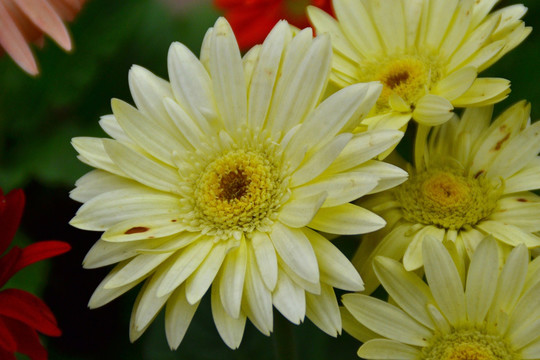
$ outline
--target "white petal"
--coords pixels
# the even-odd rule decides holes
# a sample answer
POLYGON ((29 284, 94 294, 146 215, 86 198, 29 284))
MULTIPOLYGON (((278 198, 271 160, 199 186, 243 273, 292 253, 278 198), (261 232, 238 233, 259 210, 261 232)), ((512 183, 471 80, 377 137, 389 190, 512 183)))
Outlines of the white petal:
POLYGON ((276 85, 273 102, 268 117, 273 135, 283 133, 302 121, 310 113, 317 104, 327 82, 330 69, 331 47, 329 36, 321 35, 312 41, 304 38, 312 35, 305 30, 295 36, 288 46, 282 67, 282 74, 276 85), (301 47, 294 46, 301 41, 301 47), (312 43, 307 48, 303 47, 308 43, 312 43))
POLYGON ((173 96, 170 84, 166 81, 156 76, 146 69, 133 64, 129 72, 129 85, 132 96, 138 109, 143 113, 149 117, 155 122, 168 131, 173 132, 176 130, 162 104, 162 99, 173 96))
POLYGON ((199 303, 191 305, 188 302, 185 295, 185 289, 183 285, 174 291, 167 302, 165 316, 165 323, 166 337, 171 350, 176 350, 180 344, 198 307, 199 303))
POLYGON ((192 116, 204 122, 204 117, 213 118, 217 116, 212 91, 212 83, 207 71, 201 63, 186 46, 177 42, 175 42, 170 45, 168 56, 168 71, 174 96, 184 109, 192 116))
POLYGON ((439 240, 428 235, 423 241, 423 250, 424 266, 427 280, 430 286, 432 293, 444 315, 453 326, 458 326, 462 324, 466 321, 466 307, 465 298, 462 281, 449 253, 444 247, 440 240, 439 240))
MULTIPOLYGON (((308 155, 301 166, 294 172, 291 178, 290 186, 293 187, 299 186, 312 180, 326 170, 337 157, 352 137, 353 134, 345 133, 337 136, 329 142, 312 154, 308 155)), ((300 155, 303 152, 299 152, 300 155)))
POLYGON ((80 155, 78 157, 80 161, 93 167, 104 170, 110 173, 124 177, 127 177, 126 173, 119 168, 119 166, 112 161, 109 155, 105 150, 103 143, 105 139, 86 137, 77 137, 72 139, 71 144, 80 155))
POLYGON ((306 306, 305 291, 293 281, 290 278, 283 270, 278 272, 278 279, 275 288, 272 294, 274 307, 279 310, 281 314, 294 324, 300 324, 304 319, 306 311, 306 306))
POLYGON ((103 193, 111 191, 124 189, 128 188, 133 189, 143 189, 145 187, 130 179, 128 179, 97 169, 95 169, 87 173, 77 180, 75 184, 76 188, 70 191, 69 196, 74 200, 83 203, 103 193))
POLYGON ((329 233, 337 234, 350 235, 360 234, 374 231, 383 227, 386 223, 381 217, 367 210, 352 204, 344 204, 339 206, 326 208, 321 208, 314 218, 308 226, 314 229, 329 233))
POLYGON ((498 276, 498 257, 496 241, 492 238, 486 238, 477 247, 473 255, 469 266, 466 283, 466 289, 465 293, 466 297, 467 311, 469 321, 475 324, 481 324, 484 320, 495 294, 498 276))
POLYGON ((485 21, 479 26, 467 35, 467 39, 462 45, 458 47, 456 51, 449 60, 447 67, 448 71, 452 71, 462 65, 468 65, 467 59, 487 43, 495 27, 500 20, 496 17, 492 17, 485 21))
POLYGON ((71 225, 81 229, 90 230, 97 230, 104 231, 117 223, 133 218, 138 218, 155 215, 169 214, 173 217, 178 216, 180 212, 179 202, 177 197, 142 187, 135 190, 130 188, 112 191, 99 195, 88 201, 79 208, 76 215, 70 222, 71 225))
POLYGON ((419 349, 402 343, 401 342, 385 339, 374 339, 368 341, 359 348, 357 356, 368 359, 392 359, 413 360, 421 357, 421 353, 419 349))
POLYGON ((97 287, 93 293, 89 301, 88 306, 91 310, 102 306, 106 304, 120 296, 134 287, 142 281, 142 279, 133 282, 125 285, 121 287, 117 287, 112 289, 106 289, 105 286, 111 278, 115 276, 128 262, 124 262, 119 264, 113 268, 110 272, 101 282, 97 287))
POLYGON ((305 227, 303 230, 312 244, 316 256, 318 261, 320 273, 320 281, 337 288, 350 291, 363 291, 363 282, 357 271, 343 253, 328 240, 318 233, 305 227))
POLYGON ((293 194, 287 203, 283 205, 279 212, 279 221, 286 225, 295 228, 305 227, 313 218, 316 213, 320 208, 327 198, 327 193, 323 190, 328 187, 324 185, 322 191, 315 194, 305 194, 308 196, 302 196, 302 194, 297 195, 293 194))
POLYGON ((273 243, 271 241, 269 236, 266 233, 256 232, 252 236, 252 245, 259 270, 265 284, 271 292, 273 291, 276 285, 278 274, 277 258, 273 243))
POLYGON ((365 7, 363 2, 347 0, 338 0, 333 2, 334 9, 339 23, 349 41, 355 45, 355 48, 362 52, 363 55, 383 53, 383 49, 378 36, 376 28, 373 23, 368 10, 365 7))
POLYGON ((295 153, 307 145, 311 147, 326 143, 340 132, 347 131, 352 131, 359 123, 361 119, 369 113, 380 93, 383 87, 378 83, 359 83, 347 87, 333 94, 322 102, 307 118, 288 145, 286 152, 295 153))
POLYGON ((445 230, 432 225, 429 225, 422 228, 414 234, 406 251, 403 258, 403 263, 406 270, 410 271, 415 270, 419 268, 424 264, 423 259, 422 252, 423 246, 423 242, 426 236, 433 236, 441 242, 444 238, 445 234, 445 230))
POLYGON ((171 192, 177 191, 177 185, 180 181, 179 175, 175 169, 164 164, 160 164, 116 141, 104 139, 103 145, 108 155, 115 164, 133 179, 143 184, 156 189, 171 192))
POLYGON ((348 311, 346 307, 342 306, 341 305, 340 310, 342 321, 343 328, 348 334, 352 336, 356 339, 364 343, 368 341, 369 339, 378 338, 380 335, 372 331, 356 320, 352 314, 348 311))
POLYGON ((170 261, 170 266, 168 266, 163 277, 160 281, 157 294, 160 297, 173 291, 188 278, 203 261, 212 249, 213 245, 212 239, 208 238, 203 238, 193 243, 173 256, 170 261))
POLYGON ((211 302, 212 313, 215 324, 218 331, 225 344, 232 349, 237 349, 241 342, 243 335, 245 326, 246 318, 245 314, 241 312, 237 318, 233 318, 227 314, 220 301, 219 286, 215 283, 212 287, 211 302))
POLYGON ((307 307, 306 311, 306 315, 316 326, 329 335, 335 337, 341 333, 342 326, 338 303, 332 287, 323 283, 321 286, 321 294, 317 295, 309 293, 306 293, 306 303, 307 307))
POLYGON ((272 332, 273 326, 272 297, 270 291, 266 288, 256 265, 254 250, 248 245, 248 265, 246 271, 245 285, 244 290, 243 309, 253 323, 263 334, 268 335, 272 332))
POLYGON ((493 178, 499 178, 497 177, 507 178, 513 175, 531 161, 536 158, 540 150, 540 123, 536 122, 525 129, 518 134, 506 144, 506 145, 499 153, 488 170, 486 176, 493 178))
POLYGON ((199 302, 202 297, 206 292, 214 280, 222 264, 229 247, 227 243, 222 241, 214 245, 213 248, 202 263, 192 275, 187 278, 186 285, 186 297, 189 303, 192 304, 199 302))
MULTIPOLYGON (((291 196, 303 198, 308 197, 310 198, 321 192, 326 192, 326 196, 324 202, 318 205, 324 207, 331 207, 341 205, 357 199, 368 193, 375 188, 378 182, 376 175, 368 175, 364 173, 350 172, 335 174, 328 176, 320 177, 310 183, 294 189, 291 196)), ((311 219, 302 226, 307 225, 311 219)), ((316 213, 314 211, 312 215, 316 213)))
POLYGON ((231 132, 236 131, 239 126, 246 123, 247 119, 247 91, 245 85, 241 56, 237 43, 231 28, 227 21, 223 18, 219 18, 214 25, 213 37, 210 47, 210 70, 215 98, 219 113, 227 130, 231 132))
POLYGON ((199 125, 203 124, 200 120, 198 122, 188 115, 187 113, 180 105, 170 98, 164 98, 163 103, 164 107, 174 123, 176 127, 180 132, 183 139, 181 143, 184 148, 189 150, 198 148, 203 140, 207 137, 215 135, 215 131, 209 129, 207 133, 203 133, 199 125))
POLYGON ((455 107, 482 106, 490 105, 501 101, 509 95, 510 91, 510 81, 502 78, 477 78, 466 92, 456 99, 451 102, 455 107))
POLYGON ((357 51, 347 39, 340 27, 340 24, 331 16, 325 11, 315 6, 307 6, 307 14, 317 33, 330 33, 331 39, 334 49, 334 57, 336 51, 342 54, 352 60, 359 60, 360 56, 357 51))
POLYGON ((416 107, 413 113, 413 118, 422 125, 435 126, 440 125, 448 121, 453 115, 453 110, 454 108, 450 102, 445 98, 437 95, 430 94, 423 97, 417 102, 416 107))
POLYGON ((288 266, 299 276, 309 282, 319 282, 319 272, 316 255, 307 237, 301 230, 290 228, 279 223, 275 223, 271 232, 270 237, 279 255, 288 266))
POLYGON ((477 76, 477 69, 471 66, 470 66, 459 69, 446 77, 438 83, 432 92, 436 95, 439 95, 451 101, 462 95, 466 90, 468 90, 476 78, 477 76))
POLYGON ((429 49, 436 49, 439 47, 442 40, 452 19, 452 14, 455 12, 458 1, 456 0, 448 0, 444 1, 437 1, 426 4, 426 8, 427 12, 424 20, 427 22, 426 27, 422 29, 422 34, 426 37, 420 41, 422 45, 429 49))
POLYGON ((290 40, 291 34, 288 24, 284 21, 280 21, 272 30, 268 35, 261 48, 256 65, 253 72, 249 88, 248 121, 249 126, 254 129, 263 128, 269 109, 273 94, 274 87, 276 82, 280 63, 283 53, 285 47, 290 40))
POLYGON ((378 256, 373 263, 375 273, 387 292, 396 303, 413 318, 432 330, 435 326, 426 310, 427 303, 435 303, 428 286, 413 272, 406 271, 404 267, 395 260, 385 257, 378 256))
POLYGON ((130 339, 132 342, 143 333, 167 301, 170 296, 157 297, 156 293, 157 291, 158 280, 162 273, 159 269, 153 276, 144 283, 143 287, 140 291, 133 308, 130 324, 130 339))
POLYGON ((359 294, 347 294, 342 297, 342 301, 346 307, 356 319, 371 330, 381 335, 390 339, 402 342, 406 344, 419 346, 423 347, 428 345, 428 340, 432 335, 431 331, 418 323, 400 309, 379 299, 359 294))
POLYGON ((512 246, 516 246, 522 243, 531 248, 540 246, 540 236, 525 231, 516 226, 496 221, 483 221, 476 225, 476 226, 487 234, 493 235, 496 239, 512 246))
POLYGON ((247 250, 245 241, 243 238, 237 248, 231 250, 226 256, 221 272, 221 278, 219 284, 220 288, 219 289, 220 299, 224 309, 232 317, 237 319, 240 315, 241 302, 243 292, 245 275, 247 264, 247 250))
POLYGON ((139 218, 132 218, 116 224, 108 228, 102 236, 102 239, 106 241, 119 242, 132 241, 146 239, 152 239, 182 233, 186 227, 178 222, 178 217, 170 214, 159 214, 157 215, 149 215, 139 218))
MULTIPOLYGON (((390 6, 384 1, 375 1, 370 3, 371 7, 373 21, 376 25, 381 39, 387 54, 401 53, 405 50, 406 42, 406 37, 404 13, 403 7, 406 6, 399 1, 395 2, 390 6)), ((444 21, 438 21, 441 23, 444 21)))
POLYGON ((173 151, 180 149, 185 145, 178 139, 178 131, 174 132, 164 128, 154 122, 149 118, 130 105, 120 100, 112 99, 111 103, 114 114, 117 120, 120 125, 131 139, 149 153, 165 163, 169 165, 173 165, 172 158, 173 151))
POLYGON ((352 171, 371 175, 376 174, 379 179, 377 185, 368 194, 372 194, 387 190, 400 184, 407 180, 408 176, 407 172, 396 166, 384 162, 373 160, 372 160, 349 170, 352 171))
POLYGON ((109 289, 124 286, 135 281, 139 281, 144 277, 157 268, 168 258, 173 254, 169 253, 166 253, 164 254, 138 255, 112 277, 109 280, 104 286, 105 289, 109 289))

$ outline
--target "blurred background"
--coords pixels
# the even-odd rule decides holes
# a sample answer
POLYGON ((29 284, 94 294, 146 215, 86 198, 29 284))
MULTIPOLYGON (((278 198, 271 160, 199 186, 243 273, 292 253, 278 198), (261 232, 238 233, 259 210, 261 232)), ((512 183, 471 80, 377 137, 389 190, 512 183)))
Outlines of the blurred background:
MULTIPOLYGON (((73 229, 67 224, 80 205, 67 197, 76 180, 90 169, 76 159, 76 153, 70 145, 70 138, 78 136, 105 137, 98 125, 99 116, 110 113, 110 98, 119 98, 132 102, 126 77, 132 64, 140 65, 167 79, 167 52, 171 41, 183 42, 197 55, 205 32, 220 14, 213 8, 210 0, 131 0, 127 1, 89 0, 75 21, 69 25, 74 45, 72 53, 66 53, 48 39, 43 49, 36 51, 41 73, 36 79, 28 76, 6 56, 0 57, 0 185, 6 193, 13 188, 23 188, 28 199, 21 226, 15 240, 18 245, 24 246, 35 241, 54 239, 66 241, 73 247, 72 251, 57 258, 32 265, 15 276, 7 286, 21 288, 42 297, 53 311, 63 332, 61 337, 44 339, 51 360, 130 359, 160 360, 175 359, 355 359, 358 342, 346 334, 336 339, 327 336, 308 321, 300 326, 291 326, 276 312, 276 333, 269 337, 262 335, 248 322, 242 344, 238 350, 232 351, 221 341, 212 320, 208 296, 203 300, 179 349, 173 353, 167 346, 162 313, 135 344, 130 344, 128 336, 129 317, 137 288, 100 309, 88 310, 87 303, 93 291, 110 269, 82 270, 82 258, 101 234, 73 229), (275 347, 278 342, 288 345, 288 354, 279 354, 275 347)), ((523 0, 529 11, 525 18, 526 24, 536 29, 526 41, 481 75, 503 77, 512 80, 512 92, 507 100, 495 107, 497 114, 520 99, 528 99, 532 104, 532 119, 536 120, 540 115, 540 0, 523 0)), ((337 240, 337 245, 348 255, 352 254, 359 240, 350 237, 337 240)), ((499 6, 511 5, 517 1, 500 1, 499 6)))

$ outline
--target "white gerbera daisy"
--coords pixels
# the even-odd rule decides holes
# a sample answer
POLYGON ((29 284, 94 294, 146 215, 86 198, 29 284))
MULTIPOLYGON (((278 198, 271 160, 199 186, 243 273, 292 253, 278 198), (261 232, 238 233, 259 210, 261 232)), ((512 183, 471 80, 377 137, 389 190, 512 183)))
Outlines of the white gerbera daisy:
POLYGON ((366 291, 373 291, 378 284, 372 270, 371 263, 375 256, 380 255, 402 260, 406 269, 413 270, 423 266, 421 241, 429 234, 442 241, 449 240, 455 243, 459 256, 465 259, 469 257, 484 236, 490 234, 498 241, 502 257, 516 245, 523 243, 530 249, 540 247, 540 236, 535 234, 540 228, 540 197, 530 191, 540 188, 540 121, 530 125, 530 105, 521 101, 508 109, 491 124, 492 107, 466 109, 461 120, 456 117, 442 126, 433 129, 428 143, 414 150, 418 152, 425 148, 423 159, 415 168, 409 167, 410 177, 408 181, 396 189, 374 196, 363 204, 382 216, 389 224, 384 230, 366 237, 353 260, 366 284, 366 291))
POLYGON ((313 229, 337 234, 359 234, 380 229, 386 223, 380 217, 349 202, 365 194, 386 189, 402 182, 407 174, 400 169, 370 159, 398 142, 403 133, 395 131, 380 131, 353 136, 350 132, 375 103, 381 89, 377 83, 354 85, 319 103, 327 82, 332 52, 328 36, 313 39, 311 30, 305 30, 294 36, 284 21, 276 26, 262 46, 254 48, 242 59, 230 25, 221 18, 206 35, 199 60, 181 43, 171 45, 168 59, 170 84, 139 67, 133 67, 130 73, 130 86, 137 108, 119 100, 112 101, 113 114, 101 119, 102 128, 115 139, 77 138, 72 141, 83 162, 97 168, 79 180, 71 196, 84 203, 70 223, 78 228, 105 232, 84 260, 84 267, 92 268, 119 263, 98 287, 90 301, 90 308, 101 306, 144 281, 132 313, 130 336, 132 342, 142 334, 162 307, 166 304, 165 323, 168 342, 172 348, 178 347, 201 299, 210 286, 213 317, 220 335, 230 348, 239 347, 247 317, 265 335, 273 330, 273 305, 292 323, 300 323, 306 315, 323 330, 332 335, 340 333, 341 323, 333 287, 349 290, 362 290, 362 281, 353 266, 339 250, 313 229))
POLYGON ((399 262, 379 256, 373 264, 378 277, 393 301, 393 305, 366 295, 354 294, 343 295, 343 302, 350 315, 344 326, 345 330, 369 339, 359 349, 358 356, 365 359, 436 360, 516 360, 540 358, 540 276, 538 259, 529 265, 529 256, 525 245, 519 245, 509 255, 500 273, 498 266, 498 252, 495 240, 488 237, 479 244, 465 273, 460 272, 452 260, 450 253, 439 240, 429 237, 422 243, 425 260, 425 273, 429 286, 416 274, 406 271, 399 262), (362 323, 357 330, 355 321, 362 323), (365 327, 372 332, 366 334, 365 327))
POLYGON ((489 13, 498 0, 333 0, 337 20, 318 8, 311 6, 308 10, 309 17, 318 33, 331 33, 334 50, 331 80, 340 88, 356 83, 379 80, 385 86, 370 117, 363 122, 370 128, 403 128, 412 117, 420 124, 430 126, 442 124, 450 119, 454 107, 484 106, 501 101, 510 92, 508 80, 499 78, 478 78, 478 73, 487 68, 524 40, 531 30, 520 20, 527 10, 523 5, 514 5, 489 13))

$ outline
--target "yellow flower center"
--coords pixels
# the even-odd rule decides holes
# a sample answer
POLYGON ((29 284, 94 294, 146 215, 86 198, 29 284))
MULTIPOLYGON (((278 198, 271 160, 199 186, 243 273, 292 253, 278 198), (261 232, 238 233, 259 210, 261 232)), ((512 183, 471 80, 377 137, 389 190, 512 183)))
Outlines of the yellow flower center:
POLYGON ((421 360, 517 360, 519 358, 506 341, 497 335, 487 334, 481 330, 471 329, 460 329, 448 334, 435 336, 432 340, 430 345, 422 350, 421 360))
POLYGON ((395 190, 394 193, 402 208, 404 218, 410 222, 431 225, 436 225, 444 228, 457 230, 465 226, 472 226, 490 215, 496 207, 497 203, 502 191, 502 187, 493 185, 485 176, 465 176, 462 169, 448 167, 444 168, 436 168, 411 175, 410 179, 395 190))
POLYGON ((231 235, 238 237, 241 233, 245 233, 272 223, 274 218, 274 214, 281 203, 282 193, 282 181, 277 167, 264 152, 244 150, 232 150, 209 163, 204 169, 196 182, 194 197, 194 209, 197 214, 195 218, 197 224, 204 233, 227 237, 231 235))
POLYGON ((378 100, 376 109, 377 113, 383 113, 391 110, 389 102, 390 96, 394 94, 402 98, 412 110, 419 99, 428 93, 435 83, 439 81, 441 77, 441 67, 433 57, 405 55, 395 57, 391 57, 383 59, 365 61, 360 64, 359 71, 360 82, 375 81, 380 81, 383 85, 383 89, 381 95, 378 100))

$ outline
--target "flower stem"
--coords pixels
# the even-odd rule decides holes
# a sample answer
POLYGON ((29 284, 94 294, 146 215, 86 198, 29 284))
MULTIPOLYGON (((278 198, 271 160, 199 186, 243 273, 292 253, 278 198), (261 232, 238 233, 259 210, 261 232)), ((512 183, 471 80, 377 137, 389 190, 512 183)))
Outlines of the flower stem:
POLYGON ((298 360, 297 347, 296 348, 295 336, 293 332, 293 324, 291 323, 280 314, 276 312, 274 314, 274 332, 272 337, 274 350, 274 360, 298 360))

